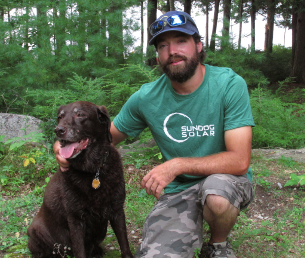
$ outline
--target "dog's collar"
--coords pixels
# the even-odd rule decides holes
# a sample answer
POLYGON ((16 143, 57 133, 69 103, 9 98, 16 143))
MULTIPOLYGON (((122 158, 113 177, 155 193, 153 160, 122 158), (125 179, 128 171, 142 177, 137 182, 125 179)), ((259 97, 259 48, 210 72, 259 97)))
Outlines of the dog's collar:
POLYGON ((99 178, 100 170, 101 167, 104 167, 105 164, 109 155, 109 151, 106 151, 104 158, 101 165, 98 168, 98 170, 95 176, 95 177, 92 182, 92 186, 94 189, 98 189, 100 186, 100 182, 99 178))

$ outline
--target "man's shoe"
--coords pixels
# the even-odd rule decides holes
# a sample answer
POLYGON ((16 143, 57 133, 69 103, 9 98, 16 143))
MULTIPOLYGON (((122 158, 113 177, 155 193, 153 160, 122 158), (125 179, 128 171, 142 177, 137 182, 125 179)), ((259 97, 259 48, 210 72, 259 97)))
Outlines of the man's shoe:
POLYGON ((225 242, 217 243, 213 243, 213 245, 208 244, 208 257, 211 258, 238 258, 234 255, 232 247, 228 241, 223 241, 225 242))

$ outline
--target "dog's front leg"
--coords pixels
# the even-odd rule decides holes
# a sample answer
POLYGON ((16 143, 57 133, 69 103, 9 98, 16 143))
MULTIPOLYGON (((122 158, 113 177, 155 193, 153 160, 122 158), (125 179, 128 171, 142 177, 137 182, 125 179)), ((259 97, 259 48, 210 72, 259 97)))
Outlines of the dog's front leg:
POLYGON ((72 244, 72 250, 75 257, 76 258, 86 258, 86 254, 84 242, 85 236, 85 230, 84 226, 81 221, 78 220, 74 217, 69 217, 68 220, 69 227, 71 240, 72 244))
POLYGON ((125 215, 123 209, 121 211, 117 212, 116 217, 109 221, 114 231, 119 243, 121 251, 121 257, 124 258, 133 258, 133 256, 130 250, 129 243, 127 237, 127 232, 126 228, 125 215))

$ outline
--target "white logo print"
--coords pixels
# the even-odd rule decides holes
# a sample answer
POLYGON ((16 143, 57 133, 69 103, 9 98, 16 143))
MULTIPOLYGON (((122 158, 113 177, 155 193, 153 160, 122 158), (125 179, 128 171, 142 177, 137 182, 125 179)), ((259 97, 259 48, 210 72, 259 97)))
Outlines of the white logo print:
POLYGON ((178 143, 186 142, 189 138, 193 137, 214 136, 214 125, 198 125, 194 126, 192 121, 191 118, 184 114, 180 113, 172 113, 165 118, 163 126, 164 131, 167 137, 174 141, 178 143), (170 134, 168 129, 167 124, 170 118, 171 118, 176 115, 181 116, 187 118, 191 124, 191 126, 185 126, 187 125, 179 126, 179 124, 178 124, 174 127, 180 127, 181 130, 181 140, 175 138, 170 134))

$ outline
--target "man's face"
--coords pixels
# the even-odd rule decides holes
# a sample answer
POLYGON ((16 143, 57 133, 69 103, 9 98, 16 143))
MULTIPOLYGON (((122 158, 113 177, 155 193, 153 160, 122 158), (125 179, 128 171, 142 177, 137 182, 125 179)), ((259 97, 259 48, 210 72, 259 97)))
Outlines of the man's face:
POLYGON ((197 48, 202 47, 202 44, 196 44, 191 36, 183 33, 173 31, 171 32, 167 32, 160 35, 157 40, 157 49, 159 57, 159 62, 160 66, 165 74, 170 78, 170 80, 182 83, 190 79, 194 75, 197 68, 200 62, 199 55, 200 50, 197 48))

